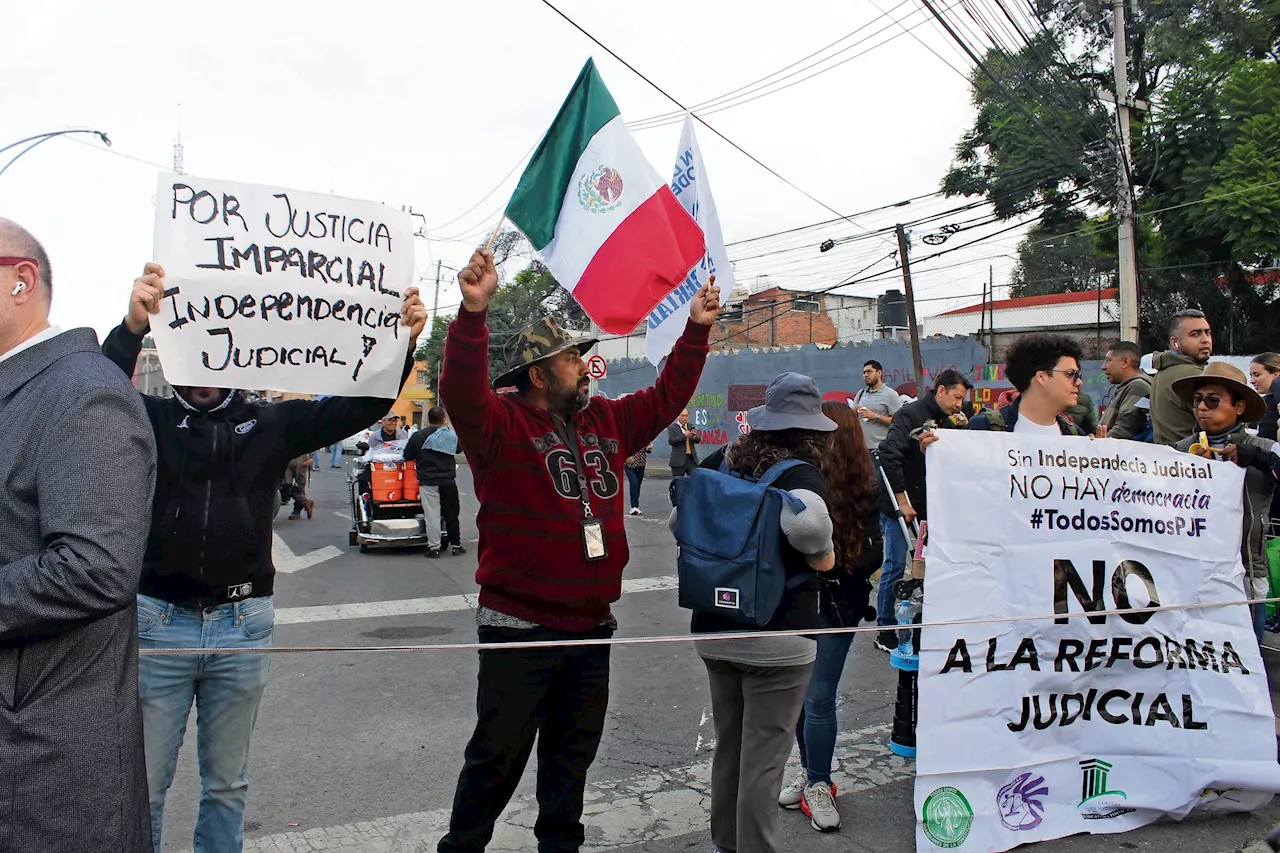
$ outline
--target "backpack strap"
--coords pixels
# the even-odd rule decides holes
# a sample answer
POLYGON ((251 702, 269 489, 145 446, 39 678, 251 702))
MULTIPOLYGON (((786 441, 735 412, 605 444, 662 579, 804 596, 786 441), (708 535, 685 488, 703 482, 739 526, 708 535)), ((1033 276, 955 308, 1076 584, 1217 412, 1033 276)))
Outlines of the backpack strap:
POLYGON ((771 466, 765 473, 763 477, 758 481, 761 485, 770 486, 785 472, 799 466, 809 464, 798 459, 784 459, 771 466))
POLYGON ((1060 431, 1065 435, 1070 435, 1079 437, 1086 435, 1081 427, 1073 421, 1063 416, 1058 416, 1057 419, 1060 431))

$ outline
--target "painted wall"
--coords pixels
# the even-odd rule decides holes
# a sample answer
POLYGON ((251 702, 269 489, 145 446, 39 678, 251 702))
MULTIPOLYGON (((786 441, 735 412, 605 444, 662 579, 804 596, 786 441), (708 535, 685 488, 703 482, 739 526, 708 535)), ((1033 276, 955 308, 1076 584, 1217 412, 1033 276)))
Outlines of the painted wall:
MULTIPOLYGON (((739 434, 745 410, 762 403, 766 386, 780 373, 791 371, 813 376, 826 398, 844 401, 863 387, 862 366, 866 360, 875 359, 885 367, 885 382, 896 387, 914 380, 909 344, 879 339, 869 344, 841 346, 823 350, 811 345, 767 351, 741 350, 732 354, 710 354, 696 392, 689 404, 691 423, 700 431, 703 455, 739 434)), ((973 378, 981 374, 986 358, 985 350, 974 338, 937 338, 922 342, 922 357, 927 375, 935 375, 945 369, 956 369, 973 378)), ((610 361, 607 376, 599 382, 599 392, 613 399, 653 384, 657 371, 643 359, 610 361)), ((655 457, 662 458, 667 454, 661 439, 655 447, 655 457)))

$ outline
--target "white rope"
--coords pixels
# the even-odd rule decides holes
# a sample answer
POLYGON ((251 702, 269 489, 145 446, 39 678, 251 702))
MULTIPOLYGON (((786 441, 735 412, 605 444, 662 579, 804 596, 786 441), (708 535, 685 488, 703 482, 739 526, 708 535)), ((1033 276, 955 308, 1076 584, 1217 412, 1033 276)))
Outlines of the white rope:
MULTIPOLYGON (((896 630, 896 626, 869 625, 861 627, 778 631, 766 630, 746 630, 733 632, 613 638, 587 638, 575 640, 521 641, 505 643, 453 643, 381 646, 306 646, 250 648, 197 648, 141 649, 139 653, 143 656, 253 654, 351 653, 508 650, 594 646, 611 646, 667 644, 774 637, 815 637, 825 635, 854 634, 896 630)), ((1052 614, 1040 616, 1021 616, 919 623, 912 625, 913 629, 1020 623, 1068 618, 1072 619, 1197 610, 1230 606, 1280 602, 1278 597, 1232 601, 1052 614)))

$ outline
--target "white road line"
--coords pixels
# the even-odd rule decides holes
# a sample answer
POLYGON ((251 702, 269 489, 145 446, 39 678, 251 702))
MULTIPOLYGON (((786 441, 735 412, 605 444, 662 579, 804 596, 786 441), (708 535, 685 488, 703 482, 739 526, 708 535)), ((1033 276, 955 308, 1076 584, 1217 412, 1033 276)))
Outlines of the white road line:
POLYGON ((350 514, 342 512, 336 511, 331 511, 334 515, 347 521, 347 522, 351 522, 352 518, 350 514))
POLYGON ((330 545, 305 554, 295 555, 291 549, 278 534, 273 533, 272 559, 277 572, 284 573, 292 573, 342 555, 343 551, 330 545))
MULTIPOLYGON (((301 624, 352 619, 388 617, 474 610, 479 597, 475 594, 465 594, 422 598, 276 609, 275 624, 301 624)), ((659 576, 623 580, 622 594, 671 590, 677 587, 676 576, 659 576)))
MULTIPOLYGON (((588 841, 582 853, 594 853, 708 831, 711 756, 706 756, 689 765, 658 770, 613 782, 588 784, 584 814, 588 841)), ((447 828, 450 814, 448 808, 405 814, 325 828, 304 828, 245 840, 245 853, 310 853, 323 850, 356 853, 433 850, 447 828)), ((912 778, 914 763, 890 754, 886 742, 890 726, 882 725, 838 734, 836 756, 841 769, 835 778, 842 794, 852 794, 912 778)), ((532 830, 537 814, 537 801, 531 794, 514 798, 498 825, 488 853, 526 853, 537 848, 532 830)), ((798 766, 793 759, 786 772, 789 779, 798 766)))

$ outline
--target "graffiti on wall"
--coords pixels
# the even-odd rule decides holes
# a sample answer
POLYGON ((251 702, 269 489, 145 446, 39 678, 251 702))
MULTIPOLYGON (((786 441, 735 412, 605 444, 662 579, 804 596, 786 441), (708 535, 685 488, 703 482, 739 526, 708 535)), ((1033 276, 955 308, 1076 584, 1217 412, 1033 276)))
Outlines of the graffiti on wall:
MULTIPOLYGON (((781 372, 797 372, 813 377, 821 390, 832 392, 855 392, 863 387, 861 366, 871 358, 883 364, 887 381, 894 387, 914 379, 909 346, 884 339, 866 345, 837 347, 825 351, 809 346, 763 352, 743 351, 708 357, 697 390, 689 402, 691 424, 698 430, 703 446, 722 446, 748 430, 744 413, 763 403, 768 384, 781 372)), ((986 363, 985 350, 974 338, 944 338, 922 341, 922 359, 930 376, 952 367, 971 376, 979 375, 974 366, 986 363)), ((599 382, 601 391, 614 398, 652 384, 653 370, 644 362, 623 360, 609 365, 608 375, 599 382)))

